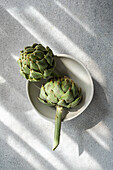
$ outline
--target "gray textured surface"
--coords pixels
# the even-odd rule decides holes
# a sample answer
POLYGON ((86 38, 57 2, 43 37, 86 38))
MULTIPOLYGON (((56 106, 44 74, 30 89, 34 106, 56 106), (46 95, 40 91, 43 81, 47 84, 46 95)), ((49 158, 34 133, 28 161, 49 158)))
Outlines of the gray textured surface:
POLYGON ((71 1, 63 0, 56 1, 50 0, 44 0, 40 1, 34 0, 25 1, 21 0, 17 1, 15 0, 9 1, 5 0, 1 0, 0 13, 0 86, 0 170, 52 170, 56 169, 69 170, 113 170, 113 91, 112 93, 113 85, 113 18, 113 0, 75 0, 71 1), (84 113, 76 119, 62 124, 61 141, 58 149, 54 152, 51 150, 52 146, 54 124, 45 120, 38 116, 29 103, 25 91, 25 81, 19 74, 16 62, 19 52, 24 46, 32 44, 34 42, 40 42, 51 47, 55 53, 65 53, 70 54, 81 60, 90 71, 94 80, 95 88, 95 94, 92 103, 84 113))

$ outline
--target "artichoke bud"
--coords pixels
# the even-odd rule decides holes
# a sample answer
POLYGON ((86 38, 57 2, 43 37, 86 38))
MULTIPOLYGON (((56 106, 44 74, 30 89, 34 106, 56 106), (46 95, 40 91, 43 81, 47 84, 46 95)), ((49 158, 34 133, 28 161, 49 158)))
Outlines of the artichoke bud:
POLYGON ((46 101, 46 105, 49 101, 50 102, 56 105, 56 106, 60 106, 68 108, 72 108, 79 103, 82 97, 81 96, 81 89, 76 86, 76 85, 70 78, 66 77, 62 77, 62 78, 53 79, 49 81, 46 84, 41 87, 40 96, 39 98, 42 100, 46 101), (43 96, 45 97, 42 97, 43 96))
POLYGON ((52 73, 54 69, 55 65, 54 56, 52 50, 48 47, 45 48, 44 46, 40 44, 35 43, 31 46, 28 46, 24 48, 25 49, 20 52, 20 57, 17 62, 19 66, 21 69, 21 75, 25 77, 27 80, 34 81, 38 81, 45 78, 49 77, 52 73))

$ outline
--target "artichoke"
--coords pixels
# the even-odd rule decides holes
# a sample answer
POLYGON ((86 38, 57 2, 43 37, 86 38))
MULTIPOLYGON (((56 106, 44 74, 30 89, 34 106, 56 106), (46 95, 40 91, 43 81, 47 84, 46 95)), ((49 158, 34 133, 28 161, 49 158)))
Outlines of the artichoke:
POLYGON ((53 71, 55 66, 54 55, 51 49, 47 46, 46 49, 43 45, 39 44, 36 44, 36 43, 31 46, 28 46, 24 48, 25 49, 20 52, 20 57, 17 62, 20 67, 20 74, 26 78, 27 80, 32 81, 40 81, 42 78, 45 79, 52 74, 53 71))
POLYGON ((64 77, 54 78, 49 81, 43 85, 42 85, 40 90, 40 94, 38 98, 41 102, 47 105, 51 106, 55 106, 56 108, 55 126, 54 139, 53 149, 54 151, 59 144, 60 134, 60 133, 62 117, 63 108, 68 108, 66 109, 73 108, 80 102, 82 97, 81 93, 81 89, 69 78, 65 76, 64 77))

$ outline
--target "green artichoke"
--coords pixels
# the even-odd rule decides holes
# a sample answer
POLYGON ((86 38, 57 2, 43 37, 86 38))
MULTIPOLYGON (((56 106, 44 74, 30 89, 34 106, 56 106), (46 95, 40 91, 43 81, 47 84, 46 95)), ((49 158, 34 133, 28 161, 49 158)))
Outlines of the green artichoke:
POLYGON ((40 44, 36 44, 36 43, 31 46, 28 46, 24 48, 25 49, 20 52, 20 57, 17 62, 20 67, 20 74, 26 78, 27 80, 32 81, 40 81, 42 78, 45 79, 52 74, 53 71, 55 66, 54 55, 51 49, 47 46, 46 48, 40 44))
POLYGON ((49 81, 44 85, 43 84, 40 90, 40 94, 38 98, 41 102, 47 105, 52 106, 56 106, 56 110, 55 125, 54 139, 53 150, 55 150, 59 143, 60 135, 61 124, 62 116, 63 109, 64 107, 70 109, 68 108, 73 108, 80 102, 82 97, 81 93, 81 89, 69 78, 65 76, 64 77, 54 78, 49 81))

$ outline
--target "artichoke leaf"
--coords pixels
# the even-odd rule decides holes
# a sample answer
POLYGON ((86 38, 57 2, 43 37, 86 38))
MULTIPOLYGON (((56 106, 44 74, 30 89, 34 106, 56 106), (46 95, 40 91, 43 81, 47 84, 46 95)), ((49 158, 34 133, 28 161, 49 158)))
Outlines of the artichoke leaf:
POLYGON ((42 85, 40 93, 40 98, 43 100, 47 100, 47 97, 44 86, 42 85))
POLYGON ((44 57, 45 53, 44 52, 39 50, 35 50, 34 55, 38 57, 38 59, 42 59, 44 57))
POLYGON ((39 44, 35 43, 32 45, 32 48, 37 48, 35 47, 39 44))
MULTIPOLYGON (((44 55, 44 57, 51 66, 53 65, 53 58, 52 57, 48 55, 44 55)), ((47 52, 47 54, 48 54, 48 53, 47 52)))
POLYGON ((39 44, 35 46, 35 49, 40 50, 44 52, 46 51, 45 47, 43 45, 39 44))
POLYGON ((74 108, 77 104, 78 106, 78 104, 80 101, 82 97, 81 96, 77 98, 73 101, 73 102, 68 105, 67 108, 74 108))
POLYGON ((54 88, 54 84, 53 81, 49 81, 51 82, 47 82, 44 86, 46 93, 48 94, 52 91, 50 90, 54 88))
POLYGON ((35 78, 39 79, 43 77, 41 73, 33 70, 31 70, 30 73, 30 78, 35 78))
POLYGON ((32 61, 30 61, 30 68, 35 70, 38 71, 39 71, 38 65, 36 63, 32 61))
POLYGON ((50 102, 47 102, 44 100, 38 97, 39 101, 46 105, 51 107, 54 106, 56 105, 50 102))
POLYGON ((22 70, 20 70, 20 74, 25 78, 28 79, 29 77, 29 76, 25 74, 22 70))
POLYGON ((27 46, 23 49, 25 50, 29 48, 33 48, 31 46, 27 46))
POLYGON ((49 76, 50 74, 51 76, 51 72, 52 73, 54 68, 50 68, 52 69, 45 69, 44 72, 44 76, 45 78, 49 76))
POLYGON ((53 91, 51 89, 51 91, 48 95, 47 100, 52 103, 57 103, 57 97, 55 96, 53 91))
POLYGON ((62 82, 61 86, 63 91, 66 92, 69 88, 70 86, 71 88, 71 82, 66 78, 61 81, 62 82))
POLYGON ((54 84, 54 88, 53 89, 55 96, 57 96, 58 99, 62 98, 60 97, 63 96, 64 92, 62 90, 60 85, 58 81, 55 81, 54 84))
POLYGON ((71 87, 73 94, 74 98, 76 98, 78 94, 78 90, 74 82, 72 80, 72 89, 71 87))
POLYGON ((26 64, 23 64, 23 68, 21 69, 25 72, 23 73, 30 74, 30 70, 26 64))
POLYGON ((61 99, 65 100, 66 103, 71 103, 74 99, 73 95, 70 88, 69 88, 67 92, 63 95, 62 95, 61 99))
POLYGON ((58 100, 60 101, 56 104, 63 107, 67 107, 66 102, 63 100, 58 100))
POLYGON ((35 63, 38 58, 39 57, 35 56, 32 52, 32 54, 28 54, 27 57, 28 58, 31 60, 33 60, 35 63))
POLYGON ((46 48, 47 52, 46 56, 47 55, 51 57, 53 57, 54 56, 52 51, 48 46, 46 48))
POLYGON ((45 59, 41 59, 43 60, 36 61, 36 63, 38 66, 40 71, 43 72, 44 72, 44 71, 48 66, 47 61, 45 59))
POLYGON ((30 47, 31 48, 26 48, 25 51, 25 53, 28 53, 26 54, 34 52, 34 48, 30 47))
POLYGON ((25 59, 22 59, 22 63, 23 65, 27 65, 27 63, 25 59))
POLYGON ((18 59, 17 62, 20 68, 22 67, 22 63, 21 59, 18 59))

